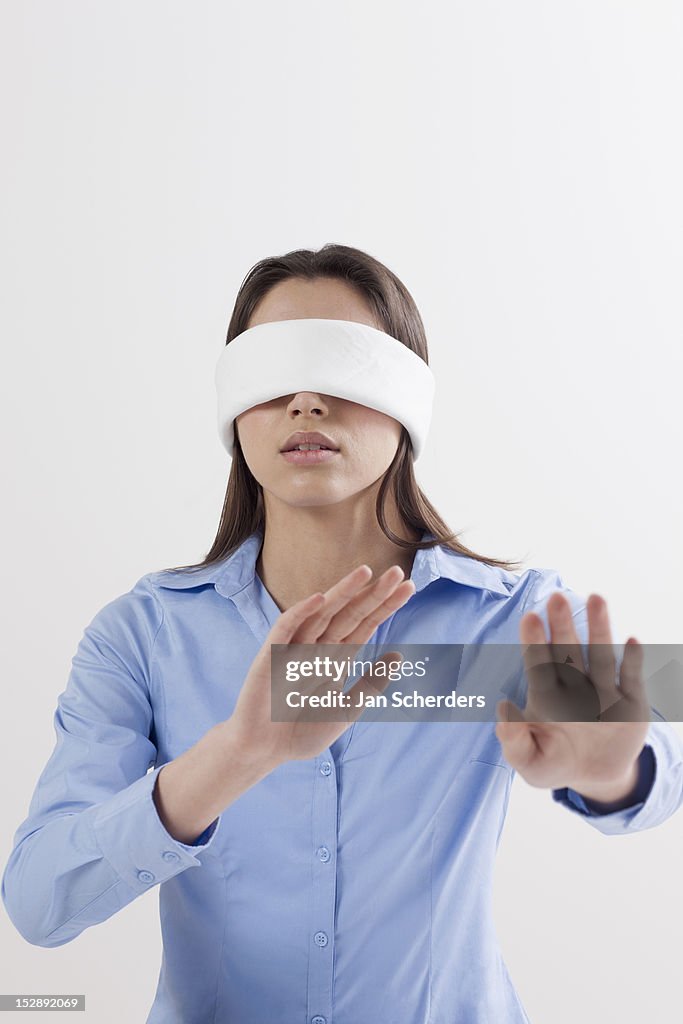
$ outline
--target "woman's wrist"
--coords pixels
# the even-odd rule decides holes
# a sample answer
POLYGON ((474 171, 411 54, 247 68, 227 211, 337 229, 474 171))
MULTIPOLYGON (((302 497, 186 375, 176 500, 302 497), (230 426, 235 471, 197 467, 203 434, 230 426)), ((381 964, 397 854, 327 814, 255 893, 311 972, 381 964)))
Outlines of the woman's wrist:
POLYGON ((272 757, 268 757, 263 751, 256 747, 250 738, 244 736, 233 716, 215 725, 206 735, 208 736, 215 731, 215 741, 224 761, 224 771, 231 773, 235 773, 246 780, 257 781, 278 767, 281 761, 272 757))
POLYGON ((160 819, 169 834, 178 841, 191 844, 244 792, 267 775, 276 766, 248 749, 238 738, 229 719, 210 728, 201 739, 181 755, 164 766, 158 774, 152 796, 160 819))

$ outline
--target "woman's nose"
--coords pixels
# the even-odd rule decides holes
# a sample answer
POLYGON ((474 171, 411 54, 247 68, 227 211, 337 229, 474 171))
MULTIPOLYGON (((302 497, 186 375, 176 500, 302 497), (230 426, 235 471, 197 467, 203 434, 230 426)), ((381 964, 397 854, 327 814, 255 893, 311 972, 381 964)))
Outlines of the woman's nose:
POLYGON ((305 391, 295 394, 288 404, 288 411, 292 412, 296 411, 309 414, 316 411, 323 412, 327 412, 327 405, 322 395, 312 392, 305 391))

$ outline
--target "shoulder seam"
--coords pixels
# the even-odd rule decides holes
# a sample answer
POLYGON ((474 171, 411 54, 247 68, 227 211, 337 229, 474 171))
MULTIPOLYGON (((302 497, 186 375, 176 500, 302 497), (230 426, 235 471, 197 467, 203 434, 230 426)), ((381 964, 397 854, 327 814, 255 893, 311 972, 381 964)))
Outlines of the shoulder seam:
MULTIPOLYGON (((533 591, 535 590, 534 586, 530 586, 527 591, 527 593, 524 598, 520 609, 520 613, 522 616, 525 612, 533 591)), ((537 578, 541 578, 541 573, 537 568, 530 567, 528 571, 535 574, 537 578)))
POLYGON ((153 658, 157 639, 165 620, 165 615, 163 605, 156 591, 157 589, 150 575, 145 578, 147 581, 155 603, 160 611, 161 618, 153 638, 150 653, 150 668, 153 658))
MULTIPOLYGON (((157 589, 150 575, 147 579, 153 598, 160 611, 161 615, 160 623, 156 630, 150 649, 149 667, 148 690, 150 704, 153 708, 152 696, 153 684, 152 686, 154 660, 156 643, 162 627, 165 621, 165 614, 163 604, 157 592, 157 589)), ((167 721, 166 696, 164 687, 160 686, 160 695, 162 704, 164 721, 167 721)), ((158 751, 158 743, 157 741, 155 758, 152 767, 157 763, 158 751)))

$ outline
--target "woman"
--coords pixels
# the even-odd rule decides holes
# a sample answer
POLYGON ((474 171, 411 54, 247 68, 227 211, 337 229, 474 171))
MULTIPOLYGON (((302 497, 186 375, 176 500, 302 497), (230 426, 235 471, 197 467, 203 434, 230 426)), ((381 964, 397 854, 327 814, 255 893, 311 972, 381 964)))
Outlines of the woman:
MULTIPOLYGON (((218 535, 202 564, 151 573, 98 613, 85 631, 55 715, 57 745, 40 778, 3 876, 3 898, 14 924, 30 943, 61 946, 159 883, 164 950, 158 988, 148 1023, 307 1021, 311 1024, 527 1022, 498 948, 490 902, 494 859, 515 769, 604 833, 651 828, 681 804, 681 757, 678 736, 664 723, 648 724, 637 643, 625 648, 620 684, 632 721, 527 724, 534 718, 508 701, 499 704, 500 722, 366 721, 350 710, 345 720, 273 721, 270 704, 270 644, 323 643, 546 644, 581 657, 581 644, 611 644, 605 602, 596 594, 583 603, 551 569, 513 573, 510 563, 477 555, 459 543, 418 487, 413 472, 414 444, 404 423, 374 407, 326 393, 299 390, 253 405, 234 418, 233 459, 218 535), (314 431, 334 454, 284 458, 284 452, 314 431)), ((411 296, 396 276, 364 252, 330 244, 317 252, 299 251, 257 263, 241 286, 228 332, 228 346, 254 327, 315 318, 382 330, 427 363, 425 331, 411 296)), ((603 695, 615 692, 614 661, 592 680, 603 695)), ((362 694, 371 687, 366 676, 349 691, 362 694)))

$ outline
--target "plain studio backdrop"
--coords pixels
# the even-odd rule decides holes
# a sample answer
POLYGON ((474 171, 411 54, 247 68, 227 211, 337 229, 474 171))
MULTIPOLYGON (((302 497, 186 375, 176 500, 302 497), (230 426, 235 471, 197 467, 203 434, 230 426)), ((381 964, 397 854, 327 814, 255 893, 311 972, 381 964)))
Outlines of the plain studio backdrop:
MULTIPOLYGON (((489 2, 210 3, 4 0, 1 17, 2 202, 3 692, 2 863, 54 742, 52 716, 83 629, 99 609, 149 571, 202 559, 215 535, 230 464, 216 433, 213 374, 237 290, 249 267, 264 256, 335 241, 364 248, 392 268, 412 291, 425 321, 438 388, 430 439, 417 468, 419 483, 462 540, 477 552, 556 569, 576 592, 604 594, 613 620, 644 643, 677 643, 680 635, 680 405, 683 255, 681 107, 683 16, 676 1, 604 0, 489 2)), ((605 836, 517 776, 501 843, 494 892, 495 917, 505 961, 533 1023, 672 1021, 680 1012, 681 812, 656 829, 628 836, 605 836)), ((61 948, 34 948, 0 915, 0 992, 86 994, 89 1019, 102 1023, 143 1020, 154 997, 161 953, 157 888, 61 948)))

